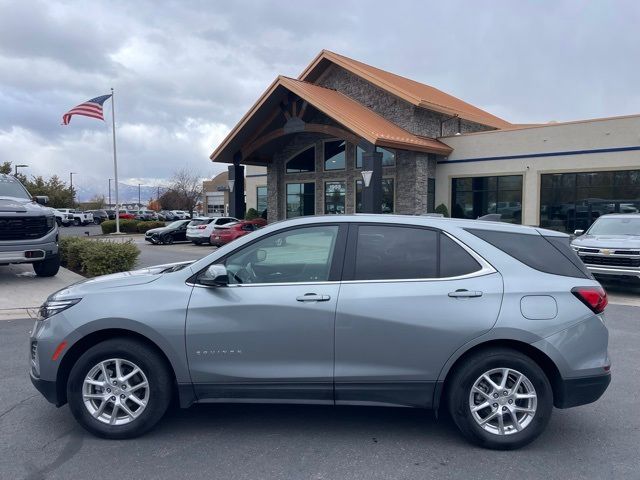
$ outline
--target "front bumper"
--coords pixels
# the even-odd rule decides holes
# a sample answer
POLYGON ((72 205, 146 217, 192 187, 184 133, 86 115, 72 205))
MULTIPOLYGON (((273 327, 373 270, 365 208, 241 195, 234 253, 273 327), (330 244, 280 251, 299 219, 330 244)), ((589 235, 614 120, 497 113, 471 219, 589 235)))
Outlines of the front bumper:
POLYGON ((33 372, 30 372, 30 378, 32 383, 37 390, 44 396, 46 400, 58 407, 64 403, 58 398, 58 394, 56 382, 52 381, 47 381, 40 378, 34 376, 33 372))
POLYGON ((53 257, 58 254, 58 250, 57 235, 52 240, 41 242, 35 241, 31 243, 21 243, 0 245, 0 264, 27 263, 32 263, 53 257), (37 252, 39 256, 33 256, 34 254, 27 252, 37 252))
POLYGON ((620 277, 621 276, 631 277, 635 277, 640 278, 640 269, 634 268, 626 268, 606 267, 596 266, 588 264, 585 264, 586 268, 592 273, 596 275, 608 275, 620 277))
POLYGON ((558 408, 569 408, 592 403, 599 399, 606 390, 611 380, 611 373, 602 375, 568 379, 563 379, 556 388, 554 405, 558 408))

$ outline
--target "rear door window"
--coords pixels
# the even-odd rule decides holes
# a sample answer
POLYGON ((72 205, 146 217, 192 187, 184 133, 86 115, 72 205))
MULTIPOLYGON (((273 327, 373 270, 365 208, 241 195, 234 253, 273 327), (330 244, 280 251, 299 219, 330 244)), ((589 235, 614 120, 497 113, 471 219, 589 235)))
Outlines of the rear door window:
POLYGON ((378 280, 436 278, 438 274, 438 244, 439 232, 427 229, 385 225, 360 225, 357 229, 357 240, 353 280, 378 280))

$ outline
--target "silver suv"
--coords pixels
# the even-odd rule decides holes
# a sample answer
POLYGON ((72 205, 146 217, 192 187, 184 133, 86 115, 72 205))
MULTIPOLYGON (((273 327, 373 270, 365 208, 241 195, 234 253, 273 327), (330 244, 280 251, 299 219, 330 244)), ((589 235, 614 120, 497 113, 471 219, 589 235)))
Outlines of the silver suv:
POLYGON ((579 230, 574 231, 576 236, 571 245, 586 266, 593 274, 605 276, 609 278, 615 277, 640 279, 640 214, 633 213, 631 214, 610 214, 599 217, 586 232, 579 230))
POLYGON ((303 218, 276 223, 246 235, 195 262, 163 266, 91 279, 54 293, 41 308, 30 342, 31 380, 49 401, 59 406, 68 402, 73 415, 90 432, 108 438, 129 438, 146 432, 160 420, 175 394, 183 408, 197 402, 272 402, 348 405, 390 405, 448 410, 464 436, 485 448, 514 449, 534 440, 547 425, 554 407, 565 408, 597 401, 611 381, 604 312, 607 296, 569 246, 569 236, 555 232, 500 223, 419 217, 352 215, 303 218))

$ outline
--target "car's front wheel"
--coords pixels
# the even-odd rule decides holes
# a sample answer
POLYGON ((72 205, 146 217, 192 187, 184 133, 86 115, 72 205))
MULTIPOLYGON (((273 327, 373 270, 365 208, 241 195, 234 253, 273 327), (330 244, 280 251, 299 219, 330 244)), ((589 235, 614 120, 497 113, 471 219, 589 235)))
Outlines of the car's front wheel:
POLYGON ((143 343, 123 338, 117 338, 102 342, 92 347, 81 356, 71 370, 67 386, 67 398, 72 413, 78 422, 89 432, 102 437, 114 439, 132 438, 143 434, 155 426, 165 413, 170 403, 172 391, 172 381, 165 362, 158 352, 143 343))
POLYGON ((58 254, 47 259, 43 260, 33 263, 33 269, 37 276, 44 277, 50 277, 55 276, 58 272, 60 268, 60 258, 58 254))
POLYGON ((543 432, 550 418, 553 407, 553 393, 549 380, 537 363, 527 356, 515 350, 503 348, 482 351, 469 357, 456 371, 448 383, 449 411, 454 421, 464 436, 469 440, 483 447, 503 450, 519 448, 531 442, 543 432))

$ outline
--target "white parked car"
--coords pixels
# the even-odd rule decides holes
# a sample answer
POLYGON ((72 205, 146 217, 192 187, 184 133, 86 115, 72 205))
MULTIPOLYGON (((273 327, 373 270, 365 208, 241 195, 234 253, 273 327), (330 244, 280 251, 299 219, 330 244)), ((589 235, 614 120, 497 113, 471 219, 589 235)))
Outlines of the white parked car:
POLYGON ((65 213, 53 208, 50 208, 56 219, 57 226, 63 226, 67 227, 74 223, 74 219, 73 214, 69 213, 65 213))
POLYGON ((188 214, 184 211, 180 210, 171 210, 171 214, 172 213, 180 220, 188 218, 188 214))
POLYGON ((204 243, 210 244, 210 237, 215 227, 238 221, 238 219, 231 217, 196 217, 188 224, 186 236, 188 240, 197 245, 204 243))
POLYGON ((86 225, 90 223, 94 223, 93 215, 92 213, 88 213, 73 209, 56 209, 60 212, 69 215, 69 214, 73 215, 73 223, 77 226, 82 225, 86 225))

